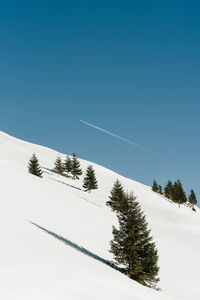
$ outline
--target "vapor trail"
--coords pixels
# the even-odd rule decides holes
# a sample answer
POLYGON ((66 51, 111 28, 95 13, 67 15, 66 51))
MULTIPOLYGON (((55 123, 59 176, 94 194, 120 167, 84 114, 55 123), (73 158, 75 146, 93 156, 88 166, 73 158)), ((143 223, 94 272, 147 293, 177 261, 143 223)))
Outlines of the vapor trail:
POLYGON ((148 150, 140 145, 139 145, 135 143, 134 142, 122 137, 115 134, 109 131, 104 129, 92 124, 82 120, 79 121, 85 124, 98 130, 108 134, 116 138, 118 138, 118 139, 128 143, 138 148, 143 150, 148 151, 148 150))

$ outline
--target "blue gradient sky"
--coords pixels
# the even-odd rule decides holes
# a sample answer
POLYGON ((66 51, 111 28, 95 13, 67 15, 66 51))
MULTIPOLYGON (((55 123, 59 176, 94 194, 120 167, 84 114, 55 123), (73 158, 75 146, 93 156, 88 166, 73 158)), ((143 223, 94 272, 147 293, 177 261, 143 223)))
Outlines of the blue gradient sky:
POLYGON ((163 185, 169 178, 173 180, 180 178, 188 192, 193 187, 200 199, 199 164, 200 142, 199 136, 200 88, 200 20, 199 15, 200 5, 199 1, 87 1, 36 1, 19 1, 1 1, 0 18, 0 104, 0 129, 14 136, 68 153, 76 152, 78 156, 98 163, 134 179, 150 185, 155 177, 163 185), (144 151, 79 122, 80 119, 96 125, 143 146, 150 151, 144 151))

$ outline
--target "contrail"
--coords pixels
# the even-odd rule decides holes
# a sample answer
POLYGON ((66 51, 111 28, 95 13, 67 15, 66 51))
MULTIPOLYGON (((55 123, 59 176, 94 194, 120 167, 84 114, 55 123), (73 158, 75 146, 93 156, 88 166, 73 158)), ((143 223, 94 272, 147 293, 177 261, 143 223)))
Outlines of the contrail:
POLYGON ((79 121, 85 124, 98 130, 108 134, 119 139, 132 145, 138 148, 143 150, 148 151, 147 149, 138 144, 134 143, 134 142, 122 137, 115 134, 109 131, 104 129, 92 124, 82 120, 79 121))

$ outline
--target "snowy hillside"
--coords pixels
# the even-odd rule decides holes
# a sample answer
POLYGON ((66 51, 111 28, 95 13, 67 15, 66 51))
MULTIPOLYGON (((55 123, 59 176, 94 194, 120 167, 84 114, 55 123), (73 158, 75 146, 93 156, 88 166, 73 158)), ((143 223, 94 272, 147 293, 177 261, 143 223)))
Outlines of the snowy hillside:
MULTIPOLYGON (((121 176, 103 167, 93 164, 99 184, 99 189, 89 194, 81 190, 83 177, 77 181, 58 175, 50 171, 58 153, 50 149, 18 140, 0 131, 0 296, 1 300, 62 300, 70 299, 127 300, 163 300, 167 299, 176 300, 200 300, 199 274, 200 258, 200 214, 185 207, 181 207, 152 192, 151 188, 121 176), (104 263, 104 260, 113 259, 109 251, 109 242, 112 237, 112 225, 116 224, 116 217, 105 204, 107 200, 111 189, 117 177, 126 189, 135 193, 145 213, 158 249, 160 272, 160 281, 159 286, 162 290, 158 292, 140 285, 104 263), (27 173, 27 162, 34 151, 37 155, 44 172, 44 176, 42 179, 27 173)), ((84 171, 90 163, 81 159, 81 165, 84 171)))

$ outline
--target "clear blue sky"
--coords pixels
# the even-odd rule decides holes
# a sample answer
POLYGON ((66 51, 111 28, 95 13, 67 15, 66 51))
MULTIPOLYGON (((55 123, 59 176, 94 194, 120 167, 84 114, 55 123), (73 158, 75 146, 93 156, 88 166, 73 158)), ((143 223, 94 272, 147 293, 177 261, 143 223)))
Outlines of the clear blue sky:
POLYGON ((199 15, 200 5, 199 1, 128 1, 124 0, 116 1, 86 1, 42 1, 2 1, 0 12, 0 129, 10 134, 23 139, 50 147, 69 154, 76 152, 78 156, 98 163, 136 180, 151 185, 154 178, 163 185, 170 179, 174 180, 178 178, 182 181, 187 191, 193 188, 200 199, 199 161, 200 149, 199 129, 200 117, 200 20, 199 15), (141 145, 150 151, 144 151, 79 122, 80 119, 87 121, 141 145))

